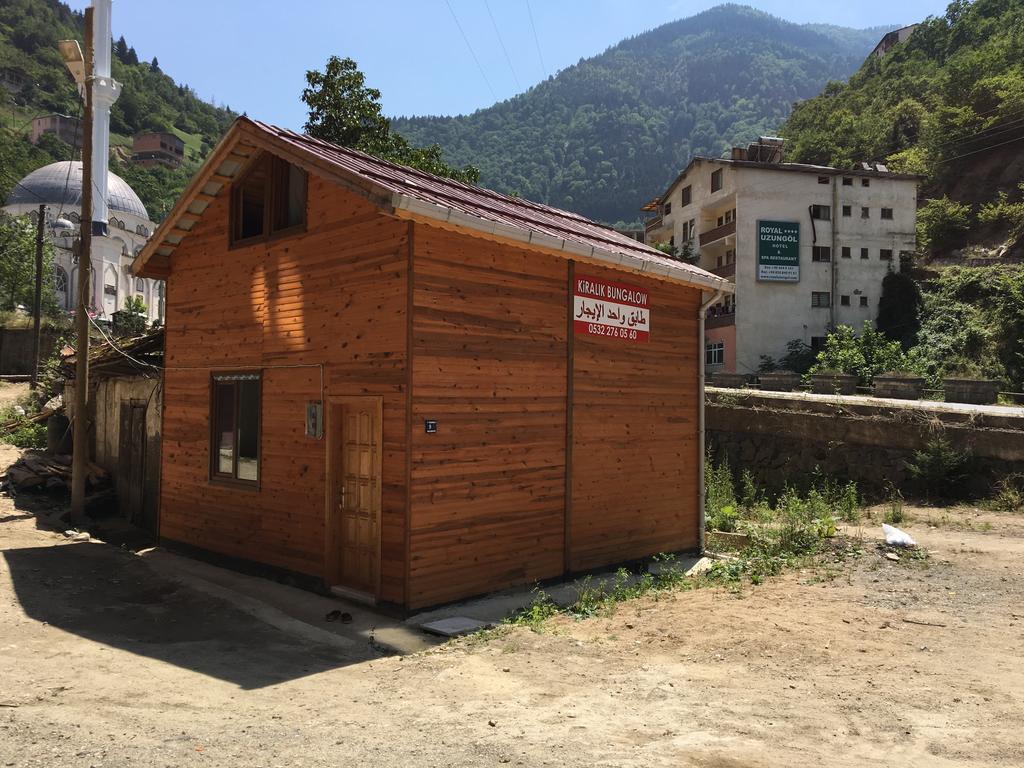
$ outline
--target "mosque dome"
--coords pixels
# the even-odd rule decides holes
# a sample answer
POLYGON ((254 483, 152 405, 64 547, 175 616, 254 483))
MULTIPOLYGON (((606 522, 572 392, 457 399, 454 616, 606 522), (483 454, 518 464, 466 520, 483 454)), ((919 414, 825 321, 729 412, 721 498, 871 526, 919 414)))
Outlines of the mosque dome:
MULTIPOLYGON (((47 165, 28 174, 13 189, 6 201, 6 205, 26 204, 33 205, 45 204, 55 207, 81 207, 82 187, 82 163, 78 161, 61 161, 47 165)), ((110 211, 131 214, 149 222, 149 217, 143 203, 133 189, 121 177, 108 170, 108 207, 110 211)))

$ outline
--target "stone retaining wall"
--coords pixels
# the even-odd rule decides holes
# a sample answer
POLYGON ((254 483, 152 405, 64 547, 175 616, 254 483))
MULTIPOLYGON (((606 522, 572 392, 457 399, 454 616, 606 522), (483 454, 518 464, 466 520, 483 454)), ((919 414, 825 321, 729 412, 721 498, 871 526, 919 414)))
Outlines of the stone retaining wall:
POLYGON ((777 490, 786 484, 805 485, 814 472, 855 480, 864 493, 883 493, 890 484, 912 492, 905 466, 907 460, 938 436, 970 454, 971 492, 987 496, 996 480, 1008 474, 1024 472, 1024 408, 891 400, 867 397, 731 390, 708 387, 706 415, 707 443, 716 456, 727 457, 734 470, 750 469, 762 486, 777 490))

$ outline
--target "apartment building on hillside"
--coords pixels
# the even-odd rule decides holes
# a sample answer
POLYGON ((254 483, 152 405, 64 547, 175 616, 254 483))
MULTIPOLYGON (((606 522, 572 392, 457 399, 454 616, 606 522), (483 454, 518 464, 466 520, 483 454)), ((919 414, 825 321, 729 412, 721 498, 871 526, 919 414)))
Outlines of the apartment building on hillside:
POLYGON ((914 251, 918 176, 889 172, 884 165, 862 163, 852 170, 784 162, 784 141, 763 136, 747 148, 734 148, 731 159, 694 158, 662 196, 643 208, 654 216, 646 222, 645 239, 649 245, 668 243, 696 257, 698 266, 735 282, 735 294, 709 309, 705 322, 705 355, 708 371, 755 373, 765 356, 780 360, 791 340, 799 339, 812 348, 820 348, 829 331, 842 323, 859 329, 865 320, 875 321, 884 275, 901 268, 901 254, 914 251))

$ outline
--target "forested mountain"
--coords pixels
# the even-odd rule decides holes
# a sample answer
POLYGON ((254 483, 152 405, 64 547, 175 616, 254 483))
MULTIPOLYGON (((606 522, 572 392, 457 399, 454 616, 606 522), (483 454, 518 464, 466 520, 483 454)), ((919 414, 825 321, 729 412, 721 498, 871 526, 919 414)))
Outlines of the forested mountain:
POLYGON ((520 95, 467 116, 400 118, 393 127, 417 145, 440 143, 450 164, 479 166, 483 185, 579 212, 606 222, 637 220, 639 206, 660 193, 694 153, 718 156, 734 143, 742 144, 759 134, 776 132, 795 101, 817 95, 829 79, 844 78, 857 69, 886 29, 855 30, 823 25, 798 26, 744 6, 724 5, 625 40, 597 56, 579 62, 520 95))
MULTIPOLYGON (((111 144, 115 154, 110 168, 131 183, 154 219, 159 220, 183 189, 192 172, 236 115, 228 109, 215 107, 199 99, 193 91, 161 72, 157 57, 142 62, 134 49, 122 38, 114 43, 113 76, 123 84, 123 92, 111 111, 111 144), (133 133, 145 130, 172 130, 186 142, 186 163, 181 169, 143 168, 122 162, 127 157, 133 133)), ((31 170, 53 161, 70 159, 73 148, 47 135, 36 148, 27 139, 32 117, 53 112, 80 116, 80 105, 75 86, 58 53, 57 40, 75 38, 82 41, 83 17, 58 0, 0 0, 0 200, 4 199, 12 185, 31 170)))
POLYGON ((872 57, 845 83, 829 83, 821 95, 797 105, 781 132, 788 140, 789 157, 797 160, 844 165, 859 159, 886 159, 891 168, 925 174, 924 195, 935 199, 921 209, 922 244, 939 252, 971 240, 1024 236, 1024 188, 1024 50, 1024 0, 956 0, 942 17, 925 19, 906 40, 882 57, 872 57))

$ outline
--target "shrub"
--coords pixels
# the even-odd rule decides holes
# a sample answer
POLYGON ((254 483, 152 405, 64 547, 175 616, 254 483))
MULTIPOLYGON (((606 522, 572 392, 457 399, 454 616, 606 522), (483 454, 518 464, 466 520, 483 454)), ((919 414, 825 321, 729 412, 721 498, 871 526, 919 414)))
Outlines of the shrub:
MULTIPOLYGON (((1013 203, 1009 202, 1007 195, 1004 191, 1000 191, 995 201, 983 204, 979 212, 979 221, 984 224, 996 226, 1006 226, 1009 236, 1013 241, 1024 237, 1024 201, 1013 203)), ((1024 194, 1024 181, 1018 187, 1024 194)))
POLYGON ((951 498, 960 494, 968 477, 969 452, 956 450, 949 441, 943 437, 936 437, 926 443, 923 449, 915 452, 912 459, 905 462, 907 473, 925 496, 936 496, 940 498, 951 498))
POLYGON ((917 212, 917 238, 919 249, 931 251, 957 245, 961 236, 969 230, 970 222, 971 206, 950 200, 946 195, 941 198, 928 200, 917 212))
POLYGON ((870 385, 874 377, 884 371, 895 370, 909 370, 913 364, 904 354, 898 341, 891 341, 873 328, 866 320, 859 336, 851 326, 840 325, 826 337, 825 346, 818 355, 816 364, 810 369, 810 374, 829 373, 843 373, 856 375, 863 386, 870 385))

